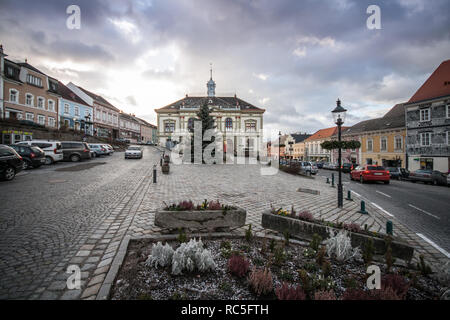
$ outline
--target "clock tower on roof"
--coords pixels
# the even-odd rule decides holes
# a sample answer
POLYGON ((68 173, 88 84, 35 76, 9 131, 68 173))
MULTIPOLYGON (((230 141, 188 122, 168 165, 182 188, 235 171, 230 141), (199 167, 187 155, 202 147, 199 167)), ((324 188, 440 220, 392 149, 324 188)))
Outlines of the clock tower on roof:
POLYGON ((215 90, 216 84, 212 78, 212 64, 210 64, 210 79, 207 83, 207 93, 208 97, 214 97, 215 95, 215 90))

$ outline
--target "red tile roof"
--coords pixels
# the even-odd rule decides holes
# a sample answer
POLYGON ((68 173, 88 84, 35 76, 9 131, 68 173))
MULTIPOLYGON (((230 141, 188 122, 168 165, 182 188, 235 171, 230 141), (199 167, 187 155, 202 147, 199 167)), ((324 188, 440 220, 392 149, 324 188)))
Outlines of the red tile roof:
MULTIPOLYGON (((311 136, 304 141, 311 141, 316 140, 329 138, 337 134, 337 126, 333 127, 324 129, 321 129, 316 132, 311 136)), ((342 132, 349 127, 342 127, 342 132)))
POLYGON ((445 96, 450 95, 450 60, 446 60, 440 64, 440 65, 425 82, 417 91, 411 98, 407 103, 411 103, 430 99, 445 96))

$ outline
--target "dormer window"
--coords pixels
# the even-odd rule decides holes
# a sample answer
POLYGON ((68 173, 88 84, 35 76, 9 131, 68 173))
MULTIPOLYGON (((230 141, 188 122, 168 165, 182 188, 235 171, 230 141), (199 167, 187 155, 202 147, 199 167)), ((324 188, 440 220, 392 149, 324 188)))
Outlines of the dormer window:
POLYGON ((38 87, 42 87, 42 79, 33 75, 29 74, 27 74, 27 78, 26 79, 27 83, 38 87))

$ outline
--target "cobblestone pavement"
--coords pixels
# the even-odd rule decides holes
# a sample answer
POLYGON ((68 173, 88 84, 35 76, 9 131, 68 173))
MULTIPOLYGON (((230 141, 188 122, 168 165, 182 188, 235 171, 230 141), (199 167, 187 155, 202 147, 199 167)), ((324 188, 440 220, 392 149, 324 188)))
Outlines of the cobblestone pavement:
POLYGON ((146 147, 143 160, 123 160, 123 153, 118 153, 109 158, 91 160, 106 163, 90 169, 71 172, 60 172, 49 169, 36 170, 9 183, 0 183, 0 202, 3 206, 0 223, 0 275, 0 298, 57 299, 95 299, 122 241, 125 236, 138 237, 162 232, 153 225, 155 210, 170 202, 188 199, 199 202, 206 198, 242 207, 247 210, 247 224, 251 223, 254 230, 264 233, 260 225, 262 212, 272 206, 290 208, 292 204, 298 210, 309 210, 315 217, 333 221, 352 222, 369 225, 371 230, 383 232, 387 220, 393 220, 396 234, 413 244, 429 261, 443 261, 447 258, 404 226, 381 210, 368 204, 369 215, 359 215, 359 201, 346 201, 343 210, 336 209, 336 189, 329 186, 320 178, 312 180, 280 172, 275 175, 260 175, 260 165, 201 165, 187 164, 171 166, 169 175, 163 175, 158 166, 156 185, 152 180, 152 165, 158 162, 160 154, 154 147, 146 147), (73 264, 78 265, 82 272, 82 284, 79 290, 66 289, 67 267, 73 264), (298 187, 320 190, 320 195, 297 192, 298 187))

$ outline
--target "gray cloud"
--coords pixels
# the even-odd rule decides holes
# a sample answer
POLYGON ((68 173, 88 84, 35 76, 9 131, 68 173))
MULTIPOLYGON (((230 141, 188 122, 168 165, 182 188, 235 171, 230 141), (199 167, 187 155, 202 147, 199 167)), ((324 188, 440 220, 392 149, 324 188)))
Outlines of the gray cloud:
MULTIPOLYGON (((336 98, 340 97, 349 110, 348 125, 377 113, 373 109, 384 110, 408 99, 429 75, 442 61, 450 58, 450 20, 448 16, 450 5, 449 0, 421 1, 389 0, 376 2, 381 7, 382 30, 367 30, 366 25, 366 8, 374 2, 370 0, 334 0, 326 1, 304 0, 196 1, 185 0, 173 1, 75 1, 82 9, 82 29, 76 31, 65 29, 65 8, 74 1, 59 0, 34 2, 5 0, 0 3, 0 31, 5 49, 10 56, 31 57, 38 62, 44 58, 59 61, 69 60, 98 66, 98 71, 88 72, 48 69, 49 73, 70 80, 71 75, 76 74, 80 83, 114 96, 116 92, 108 92, 108 83, 102 76, 102 70, 133 70, 145 80, 172 82, 175 93, 204 92, 210 62, 214 62, 214 74, 218 92, 234 92, 251 103, 259 105, 259 101, 269 101, 260 107, 266 108, 265 125, 287 131, 312 131, 333 125, 329 112, 333 108, 336 98), (172 46, 178 49, 178 55, 171 68, 161 65, 141 68, 136 61, 150 50, 163 51, 162 58, 167 56, 163 49, 172 46), (111 21, 129 24, 130 29, 119 30, 111 21), (266 81, 253 75, 267 74, 266 81)), ((135 107, 148 116, 148 105, 155 109, 171 101, 158 101, 135 107)), ((160 63, 153 57, 148 57, 145 62, 160 63)), ((122 99, 134 106, 124 95, 122 99)))

